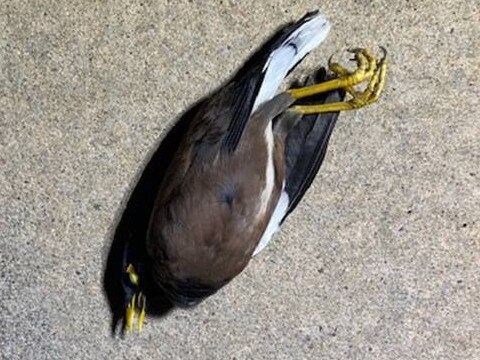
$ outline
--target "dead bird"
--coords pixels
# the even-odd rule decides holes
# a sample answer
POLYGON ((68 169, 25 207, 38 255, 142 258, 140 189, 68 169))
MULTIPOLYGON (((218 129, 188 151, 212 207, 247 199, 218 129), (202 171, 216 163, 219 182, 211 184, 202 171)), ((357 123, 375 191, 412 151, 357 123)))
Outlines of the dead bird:
POLYGON ((312 50, 321 44, 330 30, 329 21, 317 11, 307 14, 297 22, 286 26, 275 39, 262 48, 255 62, 250 62, 240 74, 204 101, 191 116, 187 129, 180 141, 172 161, 157 191, 145 241, 146 259, 133 261, 126 246, 123 273, 126 311, 124 320, 126 329, 131 331, 135 317, 140 331, 150 299, 146 288, 156 288, 164 292, 173 304, 183 307, 194 306, 228 283, 246 267, 251 258, 265 247, 286 217, 294 210, 317 174, 324 157, 329 139, 340 111, 357 109, 375 102, 380 96, 386 77, 386 51, 382 59, 377 60, 369 50, 359 48, 351 49, 357 67, 353 72, 329 60, 329 72, 322 69, 311 75, 303 86, 292 88, 279 93, 280 86, 291 70, 312 50), (359 84, 367 85, 362 92, 354 87, 359 84))

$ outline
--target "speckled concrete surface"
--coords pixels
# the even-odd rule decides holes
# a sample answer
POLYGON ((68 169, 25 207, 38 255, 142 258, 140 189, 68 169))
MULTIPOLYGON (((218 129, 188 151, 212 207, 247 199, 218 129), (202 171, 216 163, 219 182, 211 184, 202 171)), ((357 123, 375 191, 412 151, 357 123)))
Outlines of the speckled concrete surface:
POLYGON ((125 1, 109 2, 77 1, 5 1, 0 2, 0 349, 1 359, 476 359, 480 359, 480 93, 480 6, 478 1, 262 1, 125 1), (233 283, 192 311, 176 311, 163 320, 147 319, 145 333, 122 340, 110 337, 110 314, 102 287, 104 264, 116 223, 148 156, 179 113, 230 76, 275 28, 320 6, 334 26, 324 46, 309 57, 300 71, 325 63, 331 53, 351 45, 385 45, 392 56, 386 92, 379 104, 355 113, 343 114, 333 135, 324 166, 306 199, 271 245, 233 283))

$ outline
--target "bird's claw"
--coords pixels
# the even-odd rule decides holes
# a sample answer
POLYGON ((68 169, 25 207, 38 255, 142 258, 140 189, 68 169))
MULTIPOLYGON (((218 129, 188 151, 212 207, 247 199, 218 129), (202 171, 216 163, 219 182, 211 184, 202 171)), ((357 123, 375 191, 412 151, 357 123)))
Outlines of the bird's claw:
POLYGON ((333 56, 329 59, 328 64, 329 70, 335 74, 337 78, 326 82, 296 89, 292 89, 287 92, 296 99, 302 98, 329 91, 340 89, 344 90, 351 95, 351 99, 345 102, 341 102, 315 105, 301 105, 293 106, 292 109, 303 114, 309 114, 357 109, 373 103, 378 100, 384 86, 385 81, 387 64, 386 60, 387 54, 385 48, 381 47, 384 54, 382 58, 378 61, 369 50, 360 48, 353 48, 346 50, 354 55, 353 59, 357 64, 357 68, 353 71, 348 70, 341 65, 333 61, 333 56), (358 91, 353 87, 367 81, 368 79, 368 83, 364 91, 358 91))

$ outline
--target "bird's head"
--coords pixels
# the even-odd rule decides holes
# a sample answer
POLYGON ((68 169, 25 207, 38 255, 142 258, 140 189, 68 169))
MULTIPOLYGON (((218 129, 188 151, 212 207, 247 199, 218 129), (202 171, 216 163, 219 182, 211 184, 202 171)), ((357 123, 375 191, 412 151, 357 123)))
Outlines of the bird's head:
POLYGON ((206 298, 217 292, 225 283, 213 285, 206 284, 194 279, 182 279, 170 278, 167 280, 163 279, 157 283, 164 291, 173 304, 183 308, 190 307, 197 305, 206 298))

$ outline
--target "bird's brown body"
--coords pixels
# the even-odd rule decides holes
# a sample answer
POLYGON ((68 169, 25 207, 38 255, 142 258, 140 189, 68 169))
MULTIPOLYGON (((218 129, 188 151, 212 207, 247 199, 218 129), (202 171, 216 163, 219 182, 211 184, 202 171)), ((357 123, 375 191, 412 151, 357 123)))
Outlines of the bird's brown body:
POLYGON ((154 261, 154 277, 160 284, 171 279, 187 279, 217 288, 234 277, 245 268, 265 229, 280 195, 284 178, 284 148, 285 134, 279 121, 273 130, 272 119, 285 111, 295 100, 287 94, 280 95, 257 110, 247 124, 235 151, 231 152, 222 150, 221 141, 228 127, 224 120, 231 110, 230 100, 235 96, 235 86, 231 86, 209 99, 202 107, 194 118, 174 158, 174 165, 170 168, 160 189, 156 200, 147 241, 148 254, 154 261), (268 172, 269 160, 273 169, 273 177, 269 178, 268 172))

